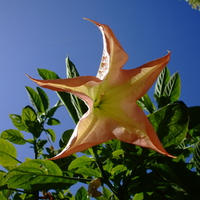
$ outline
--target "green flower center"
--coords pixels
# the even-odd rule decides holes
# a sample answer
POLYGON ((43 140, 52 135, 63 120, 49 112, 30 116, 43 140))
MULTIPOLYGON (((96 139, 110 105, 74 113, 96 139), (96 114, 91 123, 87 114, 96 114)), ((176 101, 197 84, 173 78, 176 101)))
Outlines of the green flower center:
POLYGON ((102 98, 105 94, 105 92, 102 92, 96 99, 94 102, 94 108, 99 108, 99 106, 101 103, 102 98))

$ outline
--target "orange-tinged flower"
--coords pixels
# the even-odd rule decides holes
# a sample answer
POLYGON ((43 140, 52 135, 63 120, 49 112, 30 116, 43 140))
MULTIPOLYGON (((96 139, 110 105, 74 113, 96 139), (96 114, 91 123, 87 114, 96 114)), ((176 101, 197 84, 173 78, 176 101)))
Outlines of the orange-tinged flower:
POLYGON ((88 107, 88 111, 82 116, 75 129, 67 145, 60 154, 51 159, 52 160, 65 157, 71 154, 85 150, 95 145, 114 139, 118 139, 125 142, 152 149, 162 154, 173 157, 165 151, 157 136, 157 135, 148 119, 136 102, 140 98, 145 94, 152 85, 162 70, 167 64, 170 58, 170 52, 165 56, 153 61, 147 63, 137 68, 129 70, 122 69, 128 58, 128 56, 123 49, 111 29, 107 26, 91 20, 89 20, 98 26, 103 36, 103 43, 104 45, 102 58, 97 77, 89 76, 81 76, 74 78, 51 80, 37 80, 30 77, 29 78, 40 86, 46 88, 57 91, 62 91, 72 93, 84 101, 88 107))

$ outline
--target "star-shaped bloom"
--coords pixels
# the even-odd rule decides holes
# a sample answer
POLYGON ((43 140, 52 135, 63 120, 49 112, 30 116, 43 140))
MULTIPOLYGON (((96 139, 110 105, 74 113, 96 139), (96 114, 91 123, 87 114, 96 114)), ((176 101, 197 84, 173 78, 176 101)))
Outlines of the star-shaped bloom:
POLYGON ((91 76, 81 76, 73 78, 50 80, 37 80, 30 77, 29 78, 40 86, 46 88, 57 91, 67 92, 75 95, 84 101, 88 105, 88 110, 81 118, 77 124, 75 129, 67 145, 62 152, 55 156, 52 160, 65 157, 71 154, 85 150, 93 146, 103 143, 112 139, 117 139, 129 143, 152 149, 162 154, 172 157, 170 154, 165 151, 153 127, 144 113, 141 108, 137 105, 136 101, 142 97, 149 89, 155 81, 163 68, 166 66, 170 58, 170 52, 165 56, 145 64, 137 68, 129 70, 122 69, 128 58, 128 56, 122 47, 112 31, 108 26, 91 20, 89 20, 98 26, 103 36, 103 53, 97 77, 91 76))

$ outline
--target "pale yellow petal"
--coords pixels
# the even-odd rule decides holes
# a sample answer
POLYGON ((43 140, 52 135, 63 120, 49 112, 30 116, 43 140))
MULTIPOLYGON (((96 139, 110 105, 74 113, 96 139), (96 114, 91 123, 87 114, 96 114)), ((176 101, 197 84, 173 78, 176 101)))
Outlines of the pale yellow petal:
POLYGON ((62 151, 62 152, 53 158, 50 159, 52 160, 65 157, 71 154, 86 150, 87 149, 98 144, 100 144, 115 138, 113 134, 113 130, 116 128, 117 124, 115 121, 102 115, 99 111, 95 112, 89 110, 81 119, 78 123, 67 145, 62 151))
POLYGON ((40 86, 44 88, 50 89, 55 91, 66 92, 71 93, 75 95, 89 104, 91 104, 92 99, 92 93, 94 93, 94 89, 96 85, 97 87, 102 81, 99 79, 95 77, 91 76, 81 76, 73 78, 63 79, 42 80, 38 80, 30 77, 30 76, 27 75, 29 78, 40 86))

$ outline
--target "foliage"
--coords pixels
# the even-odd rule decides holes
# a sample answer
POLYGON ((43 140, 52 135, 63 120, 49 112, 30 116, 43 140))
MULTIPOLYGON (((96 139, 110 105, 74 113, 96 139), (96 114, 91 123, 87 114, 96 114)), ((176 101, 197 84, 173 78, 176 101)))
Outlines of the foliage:
POLYGON ((200 0, 186 0, 189 4, 189 6, 190 4, 192 8, 198 10, 196 9, 200 10, 200 0))
MULTIPOLYGON (((147 94, 138 100, 138 105, 144 110, 149 113, 148 117, 155 129, 163 145, 169 153, 177 157, 174 159, 164 156, 154 151, 137 146, 122 142, 118 140, 112 140, 89 149, 81 154, 74 154, 65 158, 53 161, 47 160, 60 152, 68 141, 73 131, 74 130, 65 130, 58 142, 60 147, 58 150, 54 149, 52 143, 56 141, 56 133, 51 129, 46 127, 60 124, 60 121, 53 116, 60 106, 64 105, 68 111, 73 120, 77 123, 79 119, 87 109, 86 105, 79 99, 73 95, 61 92, 57 92, 60 99, 54 106, 50 108, 49 98, 45 92, 39 87, 35 89, 26 86, 26 88, 31 104, 23 108, 21 115, 11 113, 10 117, 16 129, 9 129, 2 132, 0 136, 0 163, 5 170, 0 171, 0 199, 24 200, 41 199, 89 200, 91 196, 99 200, 126 200, 130 199, 137 200, 146 200, 157 199, 194 200, 200 198, 199 190, 198 186, 200 182, 200 106, 188 107, 181 101, 179 101, 180 93, 180 77, 178 73, 171 75, 167 66, 159 76, 156 84, 154 94, 156 106, 147 94), (24 162, 17 160, 17 148, 13 145, 24 145, 28 143, 34 152, 34 158, 29 158, 24 162), (70 191, 71 186, 80 182, 86 186, 80 187, 75 193, 70 191), (45 132, 47 139, 41 139, 45 132)), ((44 79, 55 79, 60 77, 54 72, 43 69, 38 69, 39 75, 44 79)), ((67 66, 67 77, 75 77, 79 75, 73 63, 67 58, 66 62, 67 66)))

